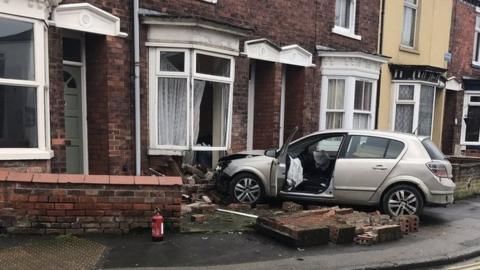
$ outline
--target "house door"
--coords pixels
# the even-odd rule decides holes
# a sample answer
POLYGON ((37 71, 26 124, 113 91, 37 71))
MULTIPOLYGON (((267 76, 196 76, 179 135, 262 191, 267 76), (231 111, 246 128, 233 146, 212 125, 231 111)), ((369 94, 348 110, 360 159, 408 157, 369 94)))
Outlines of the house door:
POLYGON ((66 170, 70 173, 83 173, 83 150, 82 107, 82 96, 81 73, 81 67, 64 65, 64 89, 65 111, 65 133, 66 155, 66 170))

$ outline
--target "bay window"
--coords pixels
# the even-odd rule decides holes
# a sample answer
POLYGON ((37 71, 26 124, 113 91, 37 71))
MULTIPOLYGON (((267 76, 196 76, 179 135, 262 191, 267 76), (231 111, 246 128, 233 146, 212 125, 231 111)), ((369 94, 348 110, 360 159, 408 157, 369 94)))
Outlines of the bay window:
POLYGON ((394 124, 394 130, 399 132, 412 133, 423 136, 431 136, 433 124, 433 117, 435 97, 435 86, 424 84, 405 84, 395 84, 395 95, 394 124))
POLYGON ((464 98, 463 117, 461 133, 461 143, 465 145, 480 145, 480 94, 474 91, 469 91, 465 93, 464 98))
POLYGON ((332 78, 326 78, 327 86, 326 90, 322 92, 322 96, 326 96, 325 106, 320 106, 326 108, 321 110, 321 121, 320 125, 321 129, 336 129, 340 128, 353 129, 374 129, 374 107, 376 96, 373 90, 374 81, 367 79, 352 77, 342 77, 332 78))
POLYGON ((46 126, 48 119, 45 109, 48 105, 46 98, 47 92, 46 81, 46 29, 41 21, 19 18, 14 16, 0 15, 0 63, 0 159, 49 159, 52 155, 48 148, 47 136, 48 132, 46 126))
POLYGON ((181 154, 181 151, 189 150, 202 151, 220 151, 228 149, 231 123, 234 60, 231 56, 191 49, 161 48, 150 48, 150 154, 181 154))

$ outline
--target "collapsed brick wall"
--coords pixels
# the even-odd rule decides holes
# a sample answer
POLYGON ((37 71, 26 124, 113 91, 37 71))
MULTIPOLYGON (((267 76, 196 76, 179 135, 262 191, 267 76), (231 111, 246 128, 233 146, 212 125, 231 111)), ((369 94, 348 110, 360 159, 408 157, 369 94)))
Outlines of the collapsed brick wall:
POLYGON ((455 194, 455 198, 460 199, 464 198, 480 193, 480 158, 466 157, 450 157, 449 159, 452 164, 453 170, 453 180, 456 185, 455 194))
POLYGON ((165 219, 166 229, 179 230, 181 194, 181 179, 174 177, 147 177, 92 175, 71 175, 8 173, 0 171, 0 226, 12 233, 46 234, 127 233, 134 229, 145 229, 150 227, 151 217, 155 209, 159 208, 165 219))

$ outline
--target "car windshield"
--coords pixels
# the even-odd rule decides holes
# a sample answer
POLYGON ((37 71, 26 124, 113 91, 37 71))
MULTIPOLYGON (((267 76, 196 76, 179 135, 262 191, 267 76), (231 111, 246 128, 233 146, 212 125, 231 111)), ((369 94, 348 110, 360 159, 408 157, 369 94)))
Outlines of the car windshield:
POLYGON ((445 158, 444 154, 443 154, 431 140, 427 138, 422 141, 423 146, 424 146, 427 151, 429 155, 432 160, 444 160, 445 158))

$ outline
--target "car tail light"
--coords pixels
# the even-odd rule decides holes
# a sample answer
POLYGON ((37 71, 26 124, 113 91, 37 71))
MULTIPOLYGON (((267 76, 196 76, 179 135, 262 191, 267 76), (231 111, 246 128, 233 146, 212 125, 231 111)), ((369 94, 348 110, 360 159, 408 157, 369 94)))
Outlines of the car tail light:
POLYGON ((433 161, 426 164, 427 166, 434 175, 440 178, 448 178, 448 174, 445 165, 439 162, 438 162, 433 161))

